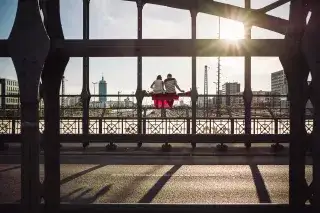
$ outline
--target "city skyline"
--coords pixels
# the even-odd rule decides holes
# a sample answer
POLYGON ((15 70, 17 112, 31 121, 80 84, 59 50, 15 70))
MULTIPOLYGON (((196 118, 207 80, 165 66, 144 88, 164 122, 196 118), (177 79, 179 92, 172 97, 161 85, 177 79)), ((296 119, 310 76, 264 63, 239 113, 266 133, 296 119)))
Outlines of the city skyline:
MULTIPOLYGON (((121 39, 126 38, 135 39, 137 35, 137 11, 135 3, 116 0, 96 0, 90 2, 90 39, 121 39)), ((143 15, 143 38, 191 38, 191 19, 188 11, 147 4, 144 8, 143 15)), ((118 90, 125 94, 132 94, 136 89, 136 82, 137 62, 136 58, 90 58, 90 90, 93 95, 94 90, 92 82, 98 82, 101 78, 102 72, 108 85, 108 94, 116 94, 118 90)), ((152 82, 158 74, 165 76, 169 73, 176 77, 182 89, 187 90, 191 87, 191 58, 170 58, 166 57, 160 58, 143 58, 143 89, 148 90, 152 82)), ((61 16, 65 38, 70 39, 82 39, 82 0, 61 1, 61 16)), ((271 83, 266 78, 270 79, 270 73, 283 69, 277 57, 267 58, 252 57, 252 90, 271 90, 271 83)), ((241 56, 237 58, 221 58, 221 71, 222 75, 221 82, 239 82, 243 91, 244 79, 244 60, 241 56)), ((68 81, 66 85, 66 94, 80 94, 82 87, 82 58, 71 58, 64 75, 68 81)), ((197 58, 197 87, 199 87, 199 93, 203 93, 203 87, 204 65, 211 67, 208 72, 209 94, 215 94, 216 86, 213 82, 217 80, 216 76, 217 70, 217 58, 211 57, 197 58)), ((6 39, 10 32, 14 19, 17 0, 5 0, 0 7, 0 23, 2 27, 0 31, 0 39, 6 39)), ((197 18, 197 38, 218 38, 218 17, 200 14, 197 18)), ((243 37, 243 24, 241 23, 221 18, 221 38, 227 38, 234 39, 243 37), (233 29, 235 33, 231 33, 233 29)), ((0 58, 1 77, 6 78, 16 79, 15 71, 10 58, 0 58)), ((252 38, 261 38, 282 39, 284 35, 253 27, 252 32, 252 38)), ((268 13, 268 14, 288 19, 289 4, 286 4, 268 13)), ((252 8, 260 8, 276 0, 268 0, 264 1, 252 0, 252 8)), ((238 6, 244 6, 244 0, 220 0, 220 2, 227 3, 238 6)))

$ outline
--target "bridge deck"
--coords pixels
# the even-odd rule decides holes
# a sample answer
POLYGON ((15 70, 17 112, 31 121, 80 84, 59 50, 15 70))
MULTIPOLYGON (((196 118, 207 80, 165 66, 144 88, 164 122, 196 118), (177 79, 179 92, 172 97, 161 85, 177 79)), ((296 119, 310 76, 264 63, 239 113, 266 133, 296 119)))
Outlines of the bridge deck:
MULTIPOLYGON (((69 155, 63 155, 61 159, 61 201, 71 204, 112 203, 177 203, 214 204, 249 203, 253 204, 262 203, 277 203, 284 204, 288 203, 288 174, 287 157, 247 157, 233 156, 221 157, 153 156, 111 156, 93 155, 89 156, 69 155), (215 164, 226 164, 224 165, 213 165, 215 164), (275 165, 264 165, 266 164, 277 164, 275 165)), ((0 194, 0 203, 12 203, 20 200, 20 165, 11 163, 18 163, 19 156, 2 156, 3 162, 0 166, 0 183, 3 187, 0 194)), ((312 178, 311 166, 306 166, 306 175, 308 183, 312 178)), ((43 165, 41 165, 41 178, 44 178, 43 165)))
MULTIPOLYGON (((232 143, 228 144, 228 151, 220 151, 216 148, 217 143, 198 143, 196 149, 192 149, 191 143, 173 143, 172 148, 170 152, 166 152, 162 151, 161 147, 162 143, 144 143, 141 148, 137 148, 137 143, 121 143, 117 144, 118 148, 112 151, 107 151, 105 146, 109 143, 106 142, 104 143, 90 143, 90 146, 85 149, 84 150, 81 143, 63 143, 63 146, 60 150, 61 155, 107 155, 126 155, 149 156, 147 155, 156 156, 169 156, 167 155, 174 156, 225 156, 223 155, 230 156, 289 156, 289 144, 283 144, 285 149, 276 151, 276 152, 271 149, 271 143, 265 143, 253 144, 250 149, 246 149, 243 143, 232 143)), ((11 143, 9 150, 4 151, 0 151, 0 153, 7 155, 10 154, 17 155, 15 154, 20 154, 20 143, 11 143)))

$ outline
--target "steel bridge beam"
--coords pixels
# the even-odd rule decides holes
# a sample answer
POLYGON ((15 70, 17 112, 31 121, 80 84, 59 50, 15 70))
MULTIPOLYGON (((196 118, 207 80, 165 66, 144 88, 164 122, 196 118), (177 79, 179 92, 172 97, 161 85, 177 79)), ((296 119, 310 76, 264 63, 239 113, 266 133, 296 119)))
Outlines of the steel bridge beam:
MULTIPOLYGON (((281 141, 281 143, 290 143, 290 139, 288 134, 281 134, 277 135, 273 134, 265 134, 267 135, 255 134, 248 135, 242 134, 219 134, 215 135, 209 134, 198 134, 194 135, 190 134, 161 134, 157 135, 149 134, 90 134, 86 137, 89 141, 97 143, 105 143, 109 141, 112 141, 116 143, 134 143, 138 142, 147 143, 163 143, 163 141, 167 141, 171 143, 188 143, 192 142, 197 143, 227 143, 244 142, 249 140, 253 143, 266 143, 266 141, 272 142, 273 141, 281 141)), ((70 143, 79 143, 79 141, 83 140, 83 135, 79 134, 59 134, 59 140, 62 144, 63 142, 70 143)), ((0 137, 2 141, 10 143, 17 143, 21 142, 21 134, 5 134, 0 137)))
MULTIPOLYGON (((158 5, 165 6, 178 9, 182 9, 187 10, 196 9, 198 12, 230 19, 237 21, 243 22, 247 22, 248 25, 255 26, 276 32, 284 35, 288 24, 287 20, 269 15, 263 13, 258 10, 246 9, 239 7, 210 0, 157 0, 145 0, 143 2, 158 5)), ((130 1, 134 2, 137 0, 123 0, 126 1, 130 1)))
POLYGON ((291 1, 292 0, 279 0, 266 6, 257 10, 257 11, 265 13, 277 8, 278 7, 279 7, 291 1))
MULTIPOLYGON (((133 212, 146 213, 152 212, 157 213, 163 213, 161 212, 170 213, 195 213, 193 212, 212 213, 255 213, 257 212, 262 213, 287 213, 291 212, 287 204, 222 204, 218 205, 200 204, 137 204, 61 204, 61 213, 80 213, 84 212, 97 213, 109 212, 118 213, 129 213, 133 212)), ((18 213, 23 212, 19 205, 20 204, 2 204, 0 207, 1 212, 12 213, 18 213)), ((309 205, 303 208, 303 212, 310 212, 311 208, 309 205)), ((43 205, 41 205, 43 211, 44 210, 43 205)))
MULTIPOLYGON (((52 44, 70 57, 81 57, 85 56, 92 57, 135 57, 139 56, 150 57, 193 57, 193 43, 192 39, 145 39, 141 40, 135 39, 109 39, 107 40, 72 40, 58 41, 52 44)), ((246 40, 244 39, 236 41, 213 39, 197 39, 195 43, 196 55, 199 57, 213 57, 217 56, 228 57, 233 57, 249 55, 260 57, 278 57, 283 52, 284 44, 284 40, 280 39, 258 39, 246 40)), ((0 57, 10 57, 9 53, 7 50, 7 40, 0 40, 0 57)))

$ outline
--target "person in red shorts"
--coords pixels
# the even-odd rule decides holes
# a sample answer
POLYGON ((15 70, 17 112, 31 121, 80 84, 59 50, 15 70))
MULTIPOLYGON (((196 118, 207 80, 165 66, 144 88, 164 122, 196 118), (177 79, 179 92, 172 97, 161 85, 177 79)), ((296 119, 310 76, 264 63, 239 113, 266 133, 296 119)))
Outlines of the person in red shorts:
MULTIPOLYGON (((171 74, 168 74, 167 77, 168 78, 164 80, 164 86, 167 94, 171 94, 175 95, 176 93, 176 87, 180 92, 184 93, 184 90, 181 90, 177 83, 177 80, 174 78, 173 78, 171 74)), ((173 105, 174 99, 170 100, 167 100, 169 106, 172 107, 173 105)))

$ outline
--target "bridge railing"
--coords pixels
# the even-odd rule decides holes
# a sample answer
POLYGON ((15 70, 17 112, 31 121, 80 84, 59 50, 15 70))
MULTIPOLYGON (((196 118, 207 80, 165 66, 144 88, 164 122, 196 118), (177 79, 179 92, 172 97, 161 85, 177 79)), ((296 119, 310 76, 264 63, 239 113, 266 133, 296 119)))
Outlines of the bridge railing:
MULTIPOLYGON (((61 106, 60 129, 61 142, 82 142, 86 140, 90 142, 140 142, 144 143, 169 141, 187 143, 191 141, 195 143, 221 143, 246 142, 255 143, 260 141, 266 143, 283 142, 289 142, 288 136, 290 129, 288 114, 289 110, 287 104, 280 104, 280 98, 285 98, 285 96, 272 94, 266 95, 254 95, 255 100, 252 105, 251 110, 251 117, 244 116, 245 109, 242 95, 208 95, 208 104, 204 104, 205 95, 199 95, 199 100, 196 107, 196 117, 192 116, 192 109, 189 96, 184 98, 186 102, 177 104, 171 109, 167 110, 159 109, 155 109, 150 95, 145 96, 142 108, 142 118, 138 117, 135 99, 132 94, 129 99, 127 95, 110 95, 108 104, 104 106, 100 104, 90 106, 88 115, 84 115, 82 104, 78 95, 69 95, 61 96, 61 98, 70 98, 69 102, 74 105, 61 106), (249 120, 250 129, 249 133, 245 131, 245 127, 249 120), (88 119, 88 127, 82 125, 83 119, 88 119), (83 127, 89 130, 83 132, 83 127), (83 134, 88 131, 89 135, 83 134), (126 102, 120 100, 125 98, 126 102), (139 129, 137 125, 141 125, 139 129)), ((0 142, 19 142, 21 125, 19 104, 14 106, 2 107, 0 111, 0 142)), ((305 123, 307 132, 311 134, 313 126, 312 110, 306 110, 306 115, 307 119, 305 123)), ((39 112, 39 131, 41 134, 44 130, 44 106, 40 103, 39 112)))
MULTIPOLYGON (((137 118, 109 117, 89 117, 89 134, 138 134, 137 130, 138 126, 137 118)), ((142 123, 143 134, 191 134, 192 130, 192 120, 190 117, 184 118, 179 117, 177 118, 172 117, 168 118, 142 118, 143 122, 142 123)), ((196 118, 196 134, 244 134, 244 118, 196 118)), ((251 118, 252 124, 251 134, 265 135, 266 134, 289 134, 290 127, 288 118, 251 118)), ((82 134, 82 117, 61 117, 60 122, 60 134, 69 134, 73 135, 82 134)), ((2 117, 0 120, 0 135, 20 134, 21 124, 19 117, 2 117)), ((313 119, 306 119, 306 129, 308 133, 312 133, 313 123, 313 119)), ((44 127, 44 120, 40 118, 39 127, 39 131, 43 133, 44 127)))

